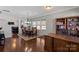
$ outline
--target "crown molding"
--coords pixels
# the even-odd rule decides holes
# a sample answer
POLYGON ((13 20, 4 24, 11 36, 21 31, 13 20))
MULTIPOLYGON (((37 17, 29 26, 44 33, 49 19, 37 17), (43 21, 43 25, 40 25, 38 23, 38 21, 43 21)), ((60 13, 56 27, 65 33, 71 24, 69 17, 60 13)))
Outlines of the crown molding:
POLYGON ((58 11, 54 12, 46 13, 42 15, 40 15, 29 17, 30 19, 34 19, 46 16, 50 16, 50 15, 63 12, 71 10, 77 8, 79 8, 78 6, 74 6, 76 7, 73 7, 65 9, 58 11))

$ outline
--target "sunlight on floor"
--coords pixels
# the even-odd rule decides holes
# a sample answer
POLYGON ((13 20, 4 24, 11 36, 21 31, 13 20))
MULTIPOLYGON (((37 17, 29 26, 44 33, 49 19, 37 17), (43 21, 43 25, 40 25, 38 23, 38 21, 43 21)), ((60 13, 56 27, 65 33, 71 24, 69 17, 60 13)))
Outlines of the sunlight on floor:
POLYGON ((32 50, 32 48, 26 47, 25 48, 25 52, 31 52, 32 50))
POLYGON ((16 38, 14 38, 12 44, 12 48, 16 48, 16 38))

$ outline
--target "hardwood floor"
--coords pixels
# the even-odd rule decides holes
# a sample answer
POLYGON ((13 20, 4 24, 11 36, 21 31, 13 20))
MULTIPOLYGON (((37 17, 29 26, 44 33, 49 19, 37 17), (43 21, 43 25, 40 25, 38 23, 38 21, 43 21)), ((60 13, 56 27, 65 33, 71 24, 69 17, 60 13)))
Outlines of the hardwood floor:
MULTIPOLYGON (((12 35, 14 36, 11 38, 7 38, 5 41, 5 46, 3 47, 0 46, 0 51, 3 52, 68 52, 73 51, 71 52, 79 51, 79 49, 77 49, 79 46, 79 45, 74 44, 72 43, 73 48, 72 46, 72 48, 70 47, 71 48, 65 46, 70 46, 68 43, 68 42, 58 39, 55 38, 55 39, 51 37, 46 36, 42 37, 39 37, 31 39, 31 40, 27 38, 26 39, 22 39, 22 38, 16 35, 12 35)), ((30 37, 29 36, 29 38, 30 38, 30 37)))
POLYGON ((20 38, 16 35, 12 35, 14 36, 11 38, 6 39, 5 42, 4 50, 2 51, 7 52, 44 52, 44 39, 40 37, 41 38, 37 38, 30 40, 26 41, 20 38))

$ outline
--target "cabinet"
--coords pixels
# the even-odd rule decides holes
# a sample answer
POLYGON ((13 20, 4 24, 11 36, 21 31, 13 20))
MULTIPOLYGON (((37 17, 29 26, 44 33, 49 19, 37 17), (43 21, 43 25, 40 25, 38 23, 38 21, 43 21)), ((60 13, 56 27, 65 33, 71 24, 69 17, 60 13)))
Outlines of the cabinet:
POLYGON ((79 36, 78 32, 79 34, 79 16, 71 16, 73 17, 69 17, 57 18, 56 21, 56 33, 69 35, 75 36, 79 36))
POLYGON ((53 38, 54 37, 45 36, 45 47, 44 45, 45 51, 50 52, 64 52, 62 51, 67 52, 68 50, 67 46, 66 48, 67 42, 53 38))
POLYGON ((69 38, 63 39, 61 35, 61 38, 48 36, 45 36, 44 40, 45 38, 45 46, 44 47, 45 51, 50 52, 79 52, 79 43, 76 43, 73 41, 74 42, 70 41, 71 39, 72 38, 68 39, 69 38))
POLYGON ((53 38, 48 36, 44 36, 45 42, 45 46, 44 47, 45 51, 52 52, 50 51, 54 51, 54 42, 53 38))

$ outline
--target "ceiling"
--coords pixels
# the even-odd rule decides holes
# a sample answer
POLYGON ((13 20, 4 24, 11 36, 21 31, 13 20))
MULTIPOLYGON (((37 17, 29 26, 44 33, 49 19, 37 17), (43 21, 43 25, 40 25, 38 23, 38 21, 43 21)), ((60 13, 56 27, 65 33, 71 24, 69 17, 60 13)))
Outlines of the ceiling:
POLYGON ((66 10, 73 9, 71 8, 76 8, 78 6, 52 6, 52 9, 48 10, 47 10, 42 6, 0 6, 0 15, 3 14, 12 15, 22 17, 35 17, 40 15, 44 15, 50 13, 55 13, 60 12, 66 10))

